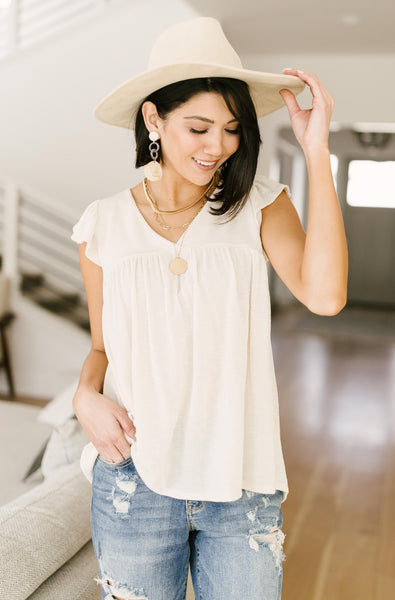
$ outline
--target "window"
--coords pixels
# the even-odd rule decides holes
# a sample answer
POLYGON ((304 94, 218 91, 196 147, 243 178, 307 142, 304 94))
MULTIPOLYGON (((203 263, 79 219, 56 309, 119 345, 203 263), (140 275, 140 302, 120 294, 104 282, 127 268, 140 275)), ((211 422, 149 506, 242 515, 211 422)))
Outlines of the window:
POLYGON ((3 59, 17 51, 29 46, 57 33, 62 29, 92 15, 109 3, 110 0, 0 0, 0 59, 3 59))
POLYGON ((347 196, 347 202, 350 206, 357 207, 370 207, 395 208, 395 161, 354 160, 349 162, 348 173, 347 196))

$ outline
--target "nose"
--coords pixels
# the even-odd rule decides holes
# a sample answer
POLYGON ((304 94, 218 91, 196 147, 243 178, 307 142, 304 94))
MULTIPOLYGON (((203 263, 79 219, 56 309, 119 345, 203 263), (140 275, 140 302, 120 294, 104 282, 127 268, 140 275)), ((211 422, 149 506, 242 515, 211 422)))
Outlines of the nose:
POLYGON ((213 133, 205 138, 205 145, 204 150, 207 155, 208 156, 213 159, 222 157, 223 151, 223 142, 221 133, 213 133))

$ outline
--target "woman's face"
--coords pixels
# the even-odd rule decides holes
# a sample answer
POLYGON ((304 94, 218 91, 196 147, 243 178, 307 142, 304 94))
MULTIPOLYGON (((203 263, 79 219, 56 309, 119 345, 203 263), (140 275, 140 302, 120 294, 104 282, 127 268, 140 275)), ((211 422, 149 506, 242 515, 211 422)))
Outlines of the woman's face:
POLYGON ((159 119, 158 128, 162 152, 162 167, 177 177, 181 177, 198 186, 208 185, 216 170, 233 154, 237 151, 239 144, 239 124, 228 108, 224 99, 220 94, 212 92, 203 92, 197 94, 179 107, 168 114, 164 120, 159 119))

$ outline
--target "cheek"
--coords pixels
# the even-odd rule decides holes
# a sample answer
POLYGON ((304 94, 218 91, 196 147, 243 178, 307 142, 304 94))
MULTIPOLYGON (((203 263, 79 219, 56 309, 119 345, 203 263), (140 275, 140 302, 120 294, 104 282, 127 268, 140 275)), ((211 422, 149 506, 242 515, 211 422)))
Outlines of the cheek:
POLYGON ((172 154, 181 158, 183 155, 186 156, 194 155, 199 147, 200 145, 198 140, 190 136, 179 134, 175 134, 170 141, 169 145, 172 149, 172 154))
POLYGON ((203 144, 202 138, 197 135, 191 135, 185 136, 180 138, 180 146, 183 150, 186 155, 195 155, 197 151, 199 151, 203 144))
POLYGON ((235 139, 230 141, 229 146, 229 155, 230 155, 234 154, 237 150, 239 146, 240 142, 240 140, 238 136, 235 136, 235 139))

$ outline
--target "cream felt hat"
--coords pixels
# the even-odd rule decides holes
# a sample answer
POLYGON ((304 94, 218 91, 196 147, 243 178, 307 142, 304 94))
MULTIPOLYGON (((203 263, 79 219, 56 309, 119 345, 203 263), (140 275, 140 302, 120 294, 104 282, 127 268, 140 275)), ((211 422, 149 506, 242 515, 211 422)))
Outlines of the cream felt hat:
POLYGON ((114 90, 99 103, 94 110, 94 116, 102 122, 134 130, 136 113, 142 101, 151 93, 167 85, 187 79, 207 77, 224 77, 244 80, 249 86, 251 96, 255 105, 258 118, 273 112, 285 106, 278 90, 289 89, 297 96, 304 88, 304 83, 296 76, 260 72, 244 69, 239 57, 226 38, 219 22, 212 17, 200 17, 173 25, 164 31, 157 39, 151 51, 147 71, 128 80, 114 90))

